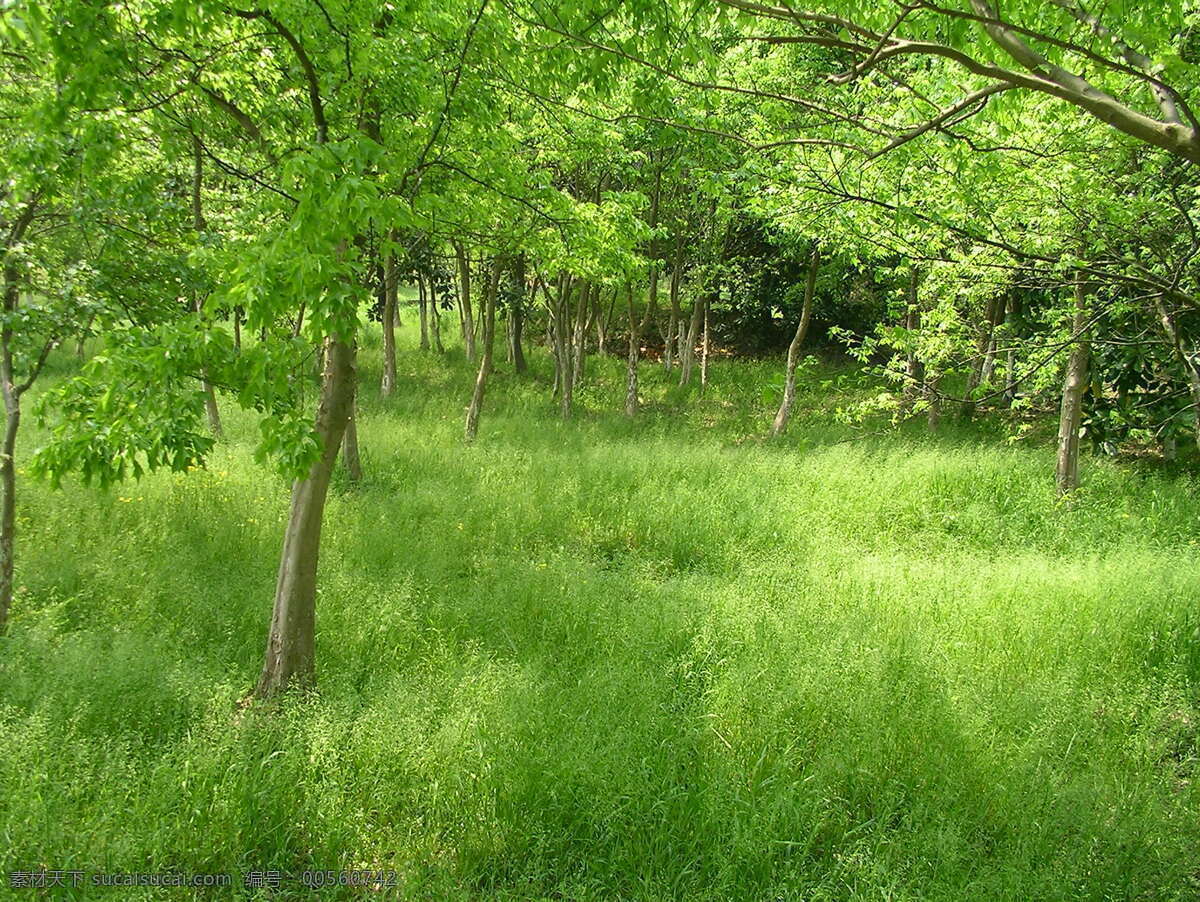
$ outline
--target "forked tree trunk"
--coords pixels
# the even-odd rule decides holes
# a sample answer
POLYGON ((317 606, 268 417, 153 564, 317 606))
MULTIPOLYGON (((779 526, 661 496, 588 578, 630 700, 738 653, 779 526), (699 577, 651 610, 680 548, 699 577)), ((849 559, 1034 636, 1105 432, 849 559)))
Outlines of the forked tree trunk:
POLYGON ((474 319, 472 310, 470 261, 461 243, 455 242, 454 246, 459 275, 460 287, 460 312, 462 333, 466 357, 469 362, 475 362, 476 356, 474 319))
POLYGON ((316 581, 323 514, 331 475, 353 403, 355 368, 353 343, 331 338, 327 340, 321 396, 316 418, 316 430, 322 445, 321 455, 306 475, 293 483, 289 518, 285 534, 263 669, 255 690, 256 697, 269 698, 289 689, 303 689, 315 685, 315 663, 314 654, 316 581))
POLYGON ((1078 459, 1079 436, 1082 414, 1082 397, 1087 381, 1090 352, 1090 343, 1084 334, 1088 325, 1088 308, 1087 301, 1089 288, 1084 282, 1081 275, 1077 274, 1075 288, 1075 304, 1072 325, 1074 344, 1068 358, 1063 388, 1060 415, 1056 476, 1057 491, 1060 496, 1067 495, 1079 487, 1078 459))
POLYGON ((805 285, 801 312, 795 333, 789 345, 785 369, 785 384, 783 397, 771 429, 771 437, 779 437, 786 429, 796 396, 796 370, 799 358, 799 353, 805 339, 810 321, 816 278, 819 267, 819 251, 815 246, 811 253, 805 285))
POLYGON ((695 356, 695 349, 699 336, 700 325, 702 320, 704 301, 701 297, 694 302, 688 324, 687 336, 680 359, 681 373, 679 383, 681 387, 690 384, 695 356))
POLYGON ((381 317, 383 337, 383 370, 380 389, 381 396, 386 398, 394 391, 396 380, 396 338, 395 334, 398 279, 398 272, 395 255, 389 252, 383 278, 383 308, 381 317))
POLYGON ((498 255, 492 262, 490 278, 485 290, 483 317, 483 352, 465 424, 465 441, 472 442, 476 437, 488 379, 492 371, 494 348, 495 318, 495 303, 501 268, 501 261, 498 255))

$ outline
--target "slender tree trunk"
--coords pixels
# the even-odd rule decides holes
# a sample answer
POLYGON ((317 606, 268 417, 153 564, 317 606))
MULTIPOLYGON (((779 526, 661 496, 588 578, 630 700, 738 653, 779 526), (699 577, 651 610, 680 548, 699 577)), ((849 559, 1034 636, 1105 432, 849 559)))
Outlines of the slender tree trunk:
POLYGON ((472 306, 470 261, 461 243, 454 243, 460 283, 460 308, 462 331, 465 353, 468 361, 474 363, 476 359, 475 336, 475 330, 472 306))
POLYGON ((619 287, 615 287, 613 291, 612 299, 609 306, 607 314, 602 317, 598 316, 596 326, 597 330, 598 350, 598 355, 602 357, 607 355, 607 337, 609 328, 612 321, 612 317, 620 291, 619 287))
POLYGON ((928 427, 931 431, 936 431, 940 428, 941 418, 941 403, 940 386, 942 374, 934 371, 928 378, 925 393, 928 405, 926 410, 928 427))
POLYGON ((511 322, 510 350, 514 371, 518 374, 524 374, 529 369, 523 350, 523 334, 525 318, 526 288, 526 263, 524 253, 516 257, 515 272, 516 291, 512 305, 511 322))
POLYGON ((1175 355, 1182 365, 1188 377, 1189 392, 1192 399, 1193 428, 1197 446, 1200 450, 1200 369, 1184 348, 1182 339, 1174 315, 1166 306, 1160 296, 1155 302, 1163 332, 1175 355))
POLYGON ((624 409, 626 415, 632 417, 637 415, 639 407, 638 390, 638 373, 640 330, 640 322, 637 318, 634 304, 632 284, 628 284, 627 289, 629 328, 629 335, 627 365, 627 388, 624 409))
POLYGON ((706 295, 705 298, 701 363, 701 388, 705 389, 708 383, 708 367, 710 344, 709 317, 711 302, 711 298, 706 295))
MULTIPOLYGON (((204 399, 206 415, 210 430, 218 441, 224 437, 222 424, 214 388, 207 379, 205 367, 200 367, 201 387, 204 399)), ((197 298, 195 304, 195 308, 198 318, 202 318, 203 299, 197 298)))
POLYGON ((0 327, 0 389, 6 417, 3 440, 0 450, 0 635, 5 634, 12 602, 15 542, 15 445, 21 418, 20 398, 33 383, 55 342, 46 344, 37 362, 32 365, 25 381, 18 385, 14 374, 13 331, 12 323, 19 305, 20 275, 13 250, 23 239, 36 213, 36 203, 27 203, 15 222, 10 226, 5 247, 3 274, 4 283, 3 300, 4 319, 0 327))
POLYGON ((483 319, 483 352, 465 424, 465 441, 470 442, 476 438, 488 379, 492 371, 494 348, 495 318, 495 303, 501 268, 501 261, 498 255, 492 262, 490 279, 485 289, 483 319))
POLYGON ((785 370, 785 385, 783 397, 772 426, 771 432, 772 438, 781 435, 786 429, 795 400, 796 390, 796 370, 799 358, 799 353, 805 339, 810 320, 816 279, 819 267, 819 250, 814 246, 810 257, 800 317, 792 340, 789 345, 785 370))
POLYGON ((420 341, 419 350, 428 351, 430 347, 429 324, 429 300, 426 294, 425 281, 422 275, 418 272, 417 277, 420 330, 420 341))
MULTIPOLYGON (((903 397, 906 409, 924 392, 925 370, 924 363, 915 349, 908 351, 907 360, 907 379, 903 392, 903 397)), ((921 325, 921 314, 919 302, 919 294, 920 272, 914 265, 911 272, 908 293, 908 304, 904 324, 905 329, 911 333, 919 332, 921 325)))
MULTIPOLYGON (((396 353, 395 318, 398 289, 398 272, 397 263, 394 253, 388 253, 383 280, 384 303, 381 317, 383 337, 383 370, 380 389, 381 397, 389 397, 395 388, 397 371, 396 353)), ((422 308, 422 326, 424 326, 424 312, 422 308)))
POLYGON ((1005 386, 1003 396, 1004 404, 1011 406, 1016 401, 1017 391, 1016 351, 1016 329, 1019 324, 1016 315, 1021 311, 1020 300, 1016 292, 1012 292, 1008 300, 1006 318, 1009 324, 1007 331, 1007 339, 1008 343, 1005 366, 1005 386))
POLYGON ((973 419, 977 404, 972 396, 979 387, 989 385, 994 367, 994 344, 995 328, 1003 319, 1005 304, 1005 297, 1001 296, 989 299, 982 324, 976 340, 976 356, 966 387, 966 395, 960 410, 963 420, 973 419))
POLYGON ((573 411, 573 393, 574 383, 572 343, 572 325, 570 319, 570 308, 571 280, 569 276, 564 276, 560 279, 557 306, 558 310, 555 320, 555 332, 556 352, 559 363, 558 371, 561 413, 563 419, 569 419, 573 411))
POLYGON ((684 238, 682 228, 676 237, 675 252, 669 289, 669 298, 670 308, 667 329, 665 334, 664 365, 666 371, 670 373, 673 369, 676 334, 681 317, 679 297, 684 247, 684 238))
POLYGON ((1090 343, 1084 333, 1088 324, 1088 301, 1089 287, 1084 283, 1082 274, 1077 274, 1075 288, 1075 305, 1072 326, 1074 344, 1068 358, 1062 394, 1056 476, 1057 489, 1060 496, 1067 495, 1079 487, 1078 461, 1079 435, 1082 413, 1082 397, 1087 383, 1090 352, 1090 343))
POLYGON ((441 313, 437 299, 436 286, 432 275, 428 284, 428 300, 430 315, 430 322, 432 342, 434 350, 440 354, 444 353, 444 346, 441 339, 440 326, 440 319, 441 313))
POLYGON ((306 476, 293 482, 288 525, 285 534, 263 669, 254 694, 261 698, 270 698, 290 688, 306 688, 315 685, 314 637, 316 580, 323 514, 332 470, 353 405, 355 369, 353 343, 330 338, 327 342, 321 397, 316 419, 316 430, 322 445, 321 454, 306 476))
MULTIPOLYGON (((199 137, 193 135, 193 145, 194 159, 192 191, 193 227, 198 236, 206 230, 206 223, 203 215, 202 202, 203 165, 202 148, 199 137)), ((223 439, 223 431, 214 389, 207 379, 205 369, 201 367, 201 384, 209 426, 211 431, 218 440, 223 439)), ((195 310, 198 319, 203 320, 203 299, 198 296, 195 300, 195 310)))
POLYGON ((576 308, 572 347, 573 359, 572 372, 573 388, 577 388, 581 385, 586 359, 587 332, 589 325, 588 317, 591 306, 592 283, 583 280, 580 285, 580 292, 576 308))
POLYGON ((4 386, 6 418, 0 462, 0 549, 0 636, 5 633, 13 596, 14 552, 15 548, 15 443, 20 421, 20 404, 10 383, 4 386))
MULTIPOLYGON (((89 316, 85 327, 79 336, 77 343, 76 353, 77 357, 81 362, 84 358, 87 338, 91 331, 96 316, 92 312, 89 316)), ((235 346, 240 350, 240 342, 235 346)))
POLYGON ((704 302, 704 298, 697 298, 693 305, 688 325, 687 337, 680 359, 681 373, 679 383, 681 387, 689 384, 692 376, 695 353, 695 348, 699 338, 699 331, 702 318, 704 302))

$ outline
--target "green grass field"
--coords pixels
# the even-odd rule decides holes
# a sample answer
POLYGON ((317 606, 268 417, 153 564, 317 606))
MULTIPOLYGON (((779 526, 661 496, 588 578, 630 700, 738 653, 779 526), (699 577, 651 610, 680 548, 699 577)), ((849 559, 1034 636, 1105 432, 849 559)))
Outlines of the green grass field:
MULTIPOLYGON (((274 714, 238 706, 259 672, 287 500, 285 482, 252 460, 256 421, 223 401, 228 437, 204 471, 156 476, 111 491, 21 483, 15 622, 0 646, 0 871, 53 868, 234 873, 234 886, 210 898, 252 897, 239 876, 250 869, 395 869, 401 899, 1183 900, 1200 898, 1200 482, 1186 474, 1089 457, 1075 506, 1055 503, 1052 445, 1036 439, 1005 444, 994 428, 947 426, 934 436, 917 424, 879 434, 838 424, 835 409, 873 389, 849 369, 829 366, 803 384, 788 437, 764 443, 779 362, 715 362, 705 397, 671 388, 655 364, 643 369, 646 411, 632 424, 620 415, 623 360, 592 361, 574 422, 561 423, 547 394, 548 359, 535 352, 533 377, 520 381, 500 362, 475 446, 460 440, 472 375, 457 349, 442 357, 418 353, 408 311, 395 397, 380 401, 378 334, 363 349, 360 434, 366 478, 354 488, 339 475, 327 511, 318 614, 318 695, 274 714)), ((122 898, 180 898, 191 891, 142 889, 122 898)), ((31 417, 20 451, 26 459, 41 438, 31 417)), ((287 882, 272 898, 312 898, 287 882)))

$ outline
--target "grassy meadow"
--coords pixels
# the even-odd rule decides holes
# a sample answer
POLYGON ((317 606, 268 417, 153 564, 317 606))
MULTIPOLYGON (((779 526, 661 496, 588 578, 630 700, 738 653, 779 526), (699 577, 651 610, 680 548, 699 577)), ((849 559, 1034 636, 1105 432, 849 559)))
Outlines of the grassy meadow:
MULTIPOLYGON (((643 365, 645 411, 635 423, 620 415, 624 360, 592 358, 574 421, 562 423, 548 397, 549 359, 536 350, 526 380, 499 361, 476 444, 462 444, 462 423, 473 375, 456 347, 442 357, 417 351, 413 312, 405 311, 396 395, 380 400, 378 329, 364 340, 359 430, 366 479, 352 487, 339 471, 327 510, 318 606, 318 694, 271 713, 241 704, 260 667, 289 490, 282 479, 253 459, 257 422, 222 399, 227 438, 203 471, 156 475, 110 490, 20 482, 17 589, 10 634, 0 642, 0 871, 45 868, 233 873, 233 890, 126 889, 122 898, 314 898, 294 882, 275 892, 244 888, 240 875, 252 869, 395 869, 399 885, 386 893, 331 888, 321 898, 489 899, 1192 900, 1200 898, 1200 485, 1186 470, 1087 457, 1083 492, 1070 508, 1055 502, 1052 445, 1041 432, 1007 443, 996 426, 882 429, 841 425, 836 409, 876 389, 852 370, 831 363, 804 377, 788 436, 766 443, 780 361, 714 361, 707 392, 680 392, 654 363, 643 365)), ((44 437, 30 416, 19 449, 24 460, 44 437)), ((84 887, 61 898, 116 895, 84 887)))

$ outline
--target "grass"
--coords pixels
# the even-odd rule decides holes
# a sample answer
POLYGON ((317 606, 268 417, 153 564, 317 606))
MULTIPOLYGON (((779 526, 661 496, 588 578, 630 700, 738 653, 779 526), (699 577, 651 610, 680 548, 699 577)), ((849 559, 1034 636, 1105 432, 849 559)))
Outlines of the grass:
MULTIPOLYGON (((110 491, 22 484, 15 621, 0 647, 0 871, 53 868, 234 873, 234 896, 253 897, 240 878, 249 869, 395 869, 401 899, 1195 899, 1200 897, 1200 608, 1200 487, 1193 476, 1088 459, 1081 498, 1070 509, 1054 502, 1051 448, 951 424, 932 437, 916 426, 864 437, 836 421, 835 408, 872 390, 850 370, 826 365, 802 386, 792 430, 782 442, 763 443, 779 362, 716 361, 705 397, 679 392, 651 365, 643 370, 647 408, 633 424, 621 417, 622 360, 592 361, 575 421, 560 423, 547 396, 548 360, 535 353, 533 377, 518 380, 501 363, 475 446, 460 441, 471 376, 457 349, 442 357, 418 353, 407 317, 396 396, 378 399, 378 336, 363 351, 360 435, 367 479, 354 489, 338 477, 327 512, 318 609, 319 694, 272 715, 237 708, 259 669, 287 498, 284 482, 252 461, 255 422, 224 403, 228 439, 203 472, 156 476, 110 491)), ((177 898, 189 891, 140 889, 125 898, 177 898)), ((274 899, 313 896, 288 882, 274 899)), ((23 436, 23 456, 39 441, 33 427, 23 436)))

